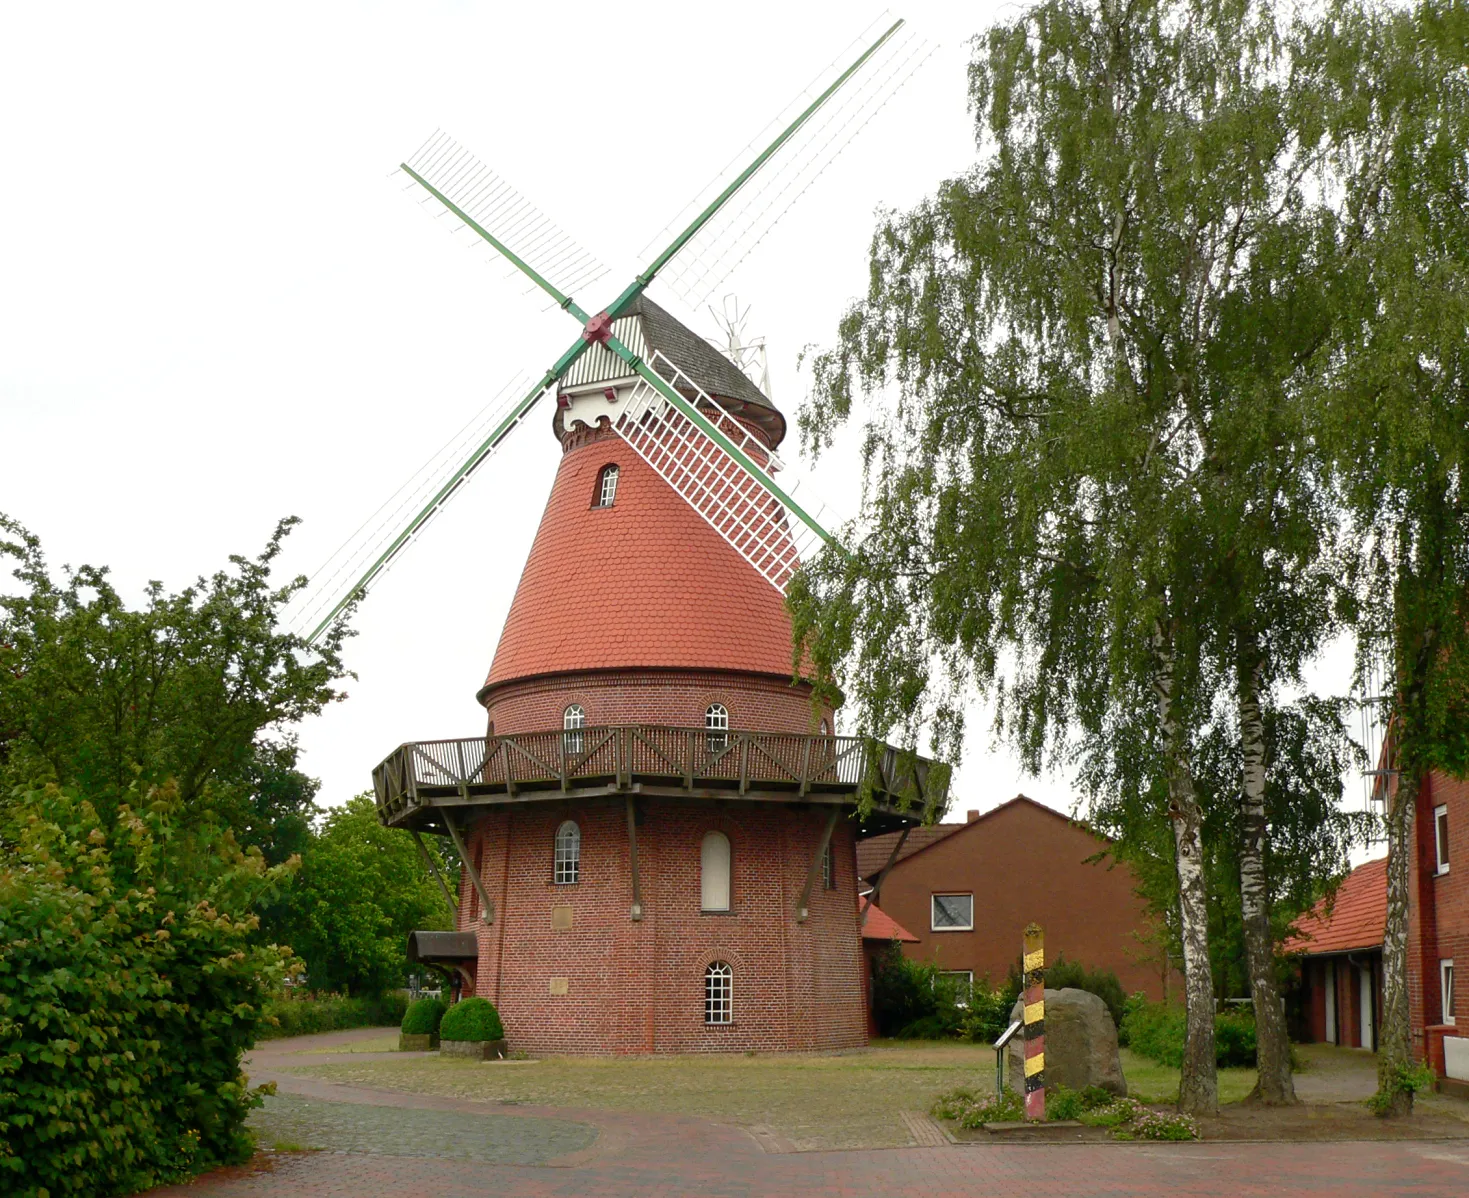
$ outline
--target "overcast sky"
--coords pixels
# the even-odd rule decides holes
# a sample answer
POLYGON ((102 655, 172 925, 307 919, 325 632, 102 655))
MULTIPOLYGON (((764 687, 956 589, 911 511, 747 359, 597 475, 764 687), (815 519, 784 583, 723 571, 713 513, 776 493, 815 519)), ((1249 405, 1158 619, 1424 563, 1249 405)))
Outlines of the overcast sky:
MULTIPOLYGON (((39 534, 53 563, 107 563, 128 595, 154 577, 175 588, 262 544, 279 516, 302 516, 285 568, 309 573, 512 376, 547 365, 577 331, 562 313, 545 311, 406 198, 389 172, 438 127, 450 131, 613 269, 602 285, 611 298, 642 264, 637 252, 881 10, 783 3, 453 4, 7 4, 0 12, 0 145, 7 181, 0 193, 0 508, 39 534)), ((544 406, 369 597, 356 622, 349 699, 301 729, 305 769, 323 779, 322 802, 333 805, 370 786, 370 768, 403 740, 478 734, 485 718, 476 701, 560 455, 544 406)), ((829 342, 842 307, 862 290, 875 209, 910 205, 974 159, 965 87, 966 40, 1013 5, 922 1, 899 10, 939 49, 728 281, 769 343, 773 396, 792 421, 807 388, 796 362, 802 345, 829 342)), ((988 808, 1022 790, 1061 809, 1072 805, 1064 778, 1029 778, 990 739, 978 709, 953 808, 988 808)), ((842 453, 807 474, 838 511, 858 510, 859 480, 842 453)))

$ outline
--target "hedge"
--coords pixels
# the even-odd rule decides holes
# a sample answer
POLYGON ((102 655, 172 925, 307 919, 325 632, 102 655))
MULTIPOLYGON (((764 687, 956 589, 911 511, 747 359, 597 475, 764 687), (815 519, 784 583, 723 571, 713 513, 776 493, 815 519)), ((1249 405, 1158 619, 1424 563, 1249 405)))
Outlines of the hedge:
MULTIPOLYGON (((1135 1052, 1164 1065, 1180 1067, 1183 1059, 1186 1024, 1184 1007, 1173 1004, 1142 1002, 1135 997, 1128 1002, 1123 1022, 1127 1044, 1135 1052)), ((1256 1036, 1253 1015, 1248 1009, 1224 1011, 1215 1016, 1216 1063, 1221 1067, 1253 1067, 1256 1063, 1256 1036)))
POLYGON ((407 993, 399 991, 372 998, 351 998, 336 996, 276 999, 267 1003, 264 1012, 266 1020, 258 1039, 272 1039, 363 1027, 387 1027, 399 1025, 404 1018, 408 1005, 407 993))
POLYGON ((486 999, 475 997, 462 1000, 448 1009, 441 1021, 439 1032, 441 1040, 460 1041, 492 1041, 504 1038, 504 1030, 496 1008, 486 999))
POLYGON ((20 1198, 125 1194, 186 1178, 209 1167, 248 1160, 254 1144, 244 1125, 248 1112, 262 1100, 240 1071, 240 1057, 257 1036, 265 995, 284 979, 289 951, 253 944, 253 905, 285 878, 286 868, 267 869, 258 853, 243 855, 229 835, 182 827, 172 790, 152 792, 134 808, 123 806, 109 825, 76 794, 51 787, 12 798, 19 840, 0 866, 0 1192, 20 1198))
POLYGON ((442 1018, 448 1007, 442 1000, 434 998, 422 998, 409 1005, 401 1023, 400 1031, 406 1035, 426 1035, 433 1036, 438 1034, 442 1018))

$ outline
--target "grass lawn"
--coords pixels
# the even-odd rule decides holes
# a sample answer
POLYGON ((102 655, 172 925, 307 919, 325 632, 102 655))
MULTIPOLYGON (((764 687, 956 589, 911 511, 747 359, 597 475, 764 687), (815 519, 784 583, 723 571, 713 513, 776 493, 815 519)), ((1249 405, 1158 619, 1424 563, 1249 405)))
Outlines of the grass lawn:
MULTIPOLYGON (((1180 1078, 1180 1069, 1157 1064, 1124 1048, 1119 1053, 1124 1075, 1128 1083, 1129 1095, 1148 1104, 1176 1103, 1180 1078)), ((1218 1072, 1218 1096, 1221 1103, 1237 1102, 1247 1096, 1256 1083, 1256 1071, 1252 1068, 1220 1068, 1218 1072)))
POLYGON ((306 1053, 285 1067, 323 1080, 448 1097, 542 1105, 694 1114, 745 1126, 768 1126, 803 1149, 905 1146, 912 1142, 899 1112, 926 1112, 938 1094, 961 1085, 977 1089, 993 1087, 994 1053, 989 1046, 964 1043, 878 1042, 868 1049, 834 1054, 730 1056, 720 1054, 622 1058, 550 1057, 531 1063, 483 1063, 440 1057, 311 1064, 306 1053))

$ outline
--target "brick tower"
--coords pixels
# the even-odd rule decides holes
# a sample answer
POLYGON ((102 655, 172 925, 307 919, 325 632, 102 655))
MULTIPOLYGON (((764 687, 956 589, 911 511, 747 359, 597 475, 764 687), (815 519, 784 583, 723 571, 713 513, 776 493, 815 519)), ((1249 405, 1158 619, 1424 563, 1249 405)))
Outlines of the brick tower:
MULTIPOLYGON (((374 772, 380 812, 389 825, 451 834, 468 863, 458 893, 457 936, 419 959, 458 969, 467 987, 498 1004, 512 1048, 535 1052, 632 1052, 832 1049, 865 1043, 866 1011, 855 850, 857 838, 916 822, 919 807, 900 811, 899 792, 923 789, 927 767, 853 739, 833 736, 833 711, 814 704, 809 684, 792 680, 791 627, 780 594, 615 431, 635 382, 619 359, 594 344, 560 380, 553 429, 563 448, 561 463, 479 700, 489 721, 484 740, 404 745, 374 772), (859 822, 856 799, 865 784, 875 800, 859 822)), ((641 356, 664 352, 770 451, 786 433, 782 414, 737 368, 645 297, 615 321, 615 335, 641 356)))

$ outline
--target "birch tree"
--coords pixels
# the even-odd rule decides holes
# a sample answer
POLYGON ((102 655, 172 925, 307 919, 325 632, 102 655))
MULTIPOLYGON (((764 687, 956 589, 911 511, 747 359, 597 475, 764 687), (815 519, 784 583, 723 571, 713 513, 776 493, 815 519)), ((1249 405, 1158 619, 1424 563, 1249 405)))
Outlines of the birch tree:
POLYGON ((939 752, 961 751, 963 699, 976 689, 995 695, 1001 730, 1030 763, 1122 751, 1108 731, 1148 712, 1147 758, 1163 790, 1174 853, 1188 1018, 1180 1107, 1197 1114, 1217 1107, 1203 832, 1193 756, 1218 686, 1233 692, 1247 743, 1242 887, 1250 890, 1251 979, 1268 1044, 1260 1096, 1290 1101, 1288 1046, 1270 961, 1259 706, 1318 639, 1321 605, 1288 603, 1321 554, 1320 472, 1302 447, 1301 379, 1336 334, 1332 297, 1309 282, 1342 253, 1329 192, 1315 177, 1331 166, 1324 113, 1331 106, 1296 31, 1283 27, 1270 6, 1235 0, 1143 0, 1130 4, 1047 0, 979 40, 969 76, 981 160, 910 213, 887 215, 873 239, 870 293, 843 318, 837 344, 813 360, 814 393, 801 421, 808 448, 820 450, 860 396, 870 400, 864 443, 868 517, 851 556, 820 560, 791 596, 799 636, 873 730, 930 726, 939 752), (1286 635, 1272 621, 1283 612, 1305 626, 1286 635))

